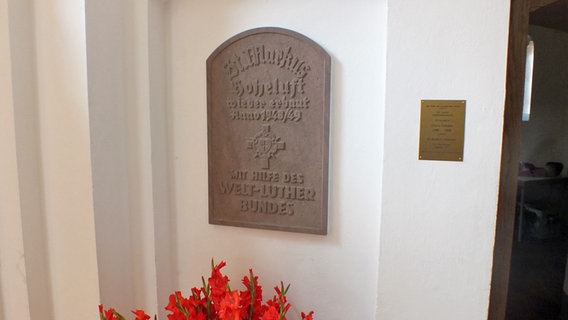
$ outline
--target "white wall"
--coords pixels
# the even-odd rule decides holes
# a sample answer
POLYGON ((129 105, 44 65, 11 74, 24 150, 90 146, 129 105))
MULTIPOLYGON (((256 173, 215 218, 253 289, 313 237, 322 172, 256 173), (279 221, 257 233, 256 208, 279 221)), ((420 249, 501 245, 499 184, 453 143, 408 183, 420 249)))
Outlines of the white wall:
POLYGON ((14 124, 3 127, 0 142, 6 144, 9 155, 0 162, 0 173, 12 189, 0 189, 3 202, 0 222, 10 221, 11 233, 1 235, 17 241, 0 245, 0 311, 8 320, 17 319, 5 292, 15 292, 24 309, 28 300, 30 318, 74 319, 95 317, 99 300, 126 313, 132 308, 144 308, 153 313, 163 308, 172 289, 187 290, 200 284, 200 276, 209 274, 210 259, 225 260, 235 289, 250 266, 259 276, 267 298, 279 280, 292 284, 289 298, 294 307, 288 319, 296 319, 300 311, 314 310, 318 319, 486 319, 495 221, 503 109, 508 16, 508 1, 432 0, 428 1, 344 0, 282 1, 268 0, 159 1, 74 1, 0 0, 0 10, 8 3, 9 28, 1 23, 0 33, 10 33, 9 49, 0 45, 0 74, 12 77, 0 82, 2 92, 13 92, 1 98, 0 114, 14 124), (329 233, 325 236, 208 225, 207 167, 206 58, 222 42, 241 31, 260 26, 278 26, 300 32, 319 43, 332 57, 329 233), (417 161, 420 99, 467 99, 464 162, 417 161), (12 259, 24 247, 26 282, 7 282, 5 277, 14 275, 21 262, 12 259), (11 215, 21 218, 21 233, 11 215))
POLYGON ((379 281, 379 311, 376 319, 485 319, 487 315, 495 224, 504 99, 509 1, 483 0, 479 1, 409 0, 405 1, 389 1, 384 164, 379 281), (463 162, 418 161, 420 99, 467 99, 463 162))
POLYGON ((14 103, 12 93, 10 39, 7 2, 3 0, 0 3, 0 145, 3 151, 0 157, 0 211, 0 319, 30 319, 29 304, 29 298, 27 293, 26 268, 23 255, 24 250, 18 177, 17 172, 16 141, 14 119, 14 103))
POLYGON ((169 64, 170 114, 173 143, 172 175, 175 179, 173 190, 177 235, 180 287, 185 290, 200 283, 200 275, 209 273, 211 259, 228 261, 226 269, 237 288, 242 277, 251 266, 258 274, 269 298, 273 287, 281 280, 291 283, 290 300, 298 309, 291 312, 291 320, 302 310, 314 309, 318 319, 373 319, 375 315, 380 207, 380 185, 384 100, 383 94, 386 33, 386 1, 265 1, 255 0, 239 1, 169 1, 169 64), (262 26, 278 26, 302 33, 318 43, 332 56, 332 79, 329 234, 321 236, 210 225, 208 221, 206 84, 205 61, 215 48, 230 37, 245 30, 262 26))
POLYGON ((173 268, 174 262, 171 228, 169 189, 167 125, 166 121, 165 74, 163 2, 156 0, 143 1, 87 0, 86 5, 86 18, 88 62, 89 114, 93 179, 93 191, 96 226, 97 255, 100 278, 101 301, 108 307, 112 306, 125 313, 134 308, 144 308, 149 313, 164 312, 163 308, 167 303, 168 295, 176 289, 176 276, 173 268))
POLYGON ((94 225, 92 203, 92 188, 91 183, 87 93, 84 3, 70 0, 57 0, 48 2, 42 1, 34 2, 36 49, 39 134, 40 135, 45 223, 49 253, 49 266, 53 300, 54 319, 67 319, 91 316, 89 308, 98 296, 96 260, 94 242, 94 225), (73 299, 75 304, 70 305, 67 299, 73 299), (83 299, 75 299, 79 295, 83 299))
POLYGON ((63 0, 49 1, 7 0, 2 10, 9 27, 9 35, 2 41, 8 41, 9 55, 2 51, 2 57, 6 59, 1 66, 1 74, 9 79, 1 83, 3 92, 7 92, 2 104, 2 114, 13 121, 11 126, 6 127, 7 148, 1 150, 7 162, 1 164, 3 170, 10 170, 6 187, 17 194, 8 199, 10 207, 2 209, 2 220, 10 216, 11 237, 15 242, 6 248, 17 251, 18 259, 4 260, 4 245, 2 256, 3 271, 17 266, 19 274, 9 282, 3 283, 10 292, 9 298, 2 297, 6 319, 44 318, 57 319, 87 318, 92 316, 99 301, 93 220, 86 76, 86 58, 84 24, 84 5, 80 2, 63 0), (15 299, 23 309, 15 316, 12 308, 18 305, 8 304, 15 299), (18 243, 18 223, 21 223, 22 243, 18 243), (26 286, 27 292, 11 282, 18 281, 26 286), (14 169, 13 159, 18 161, 14 169))

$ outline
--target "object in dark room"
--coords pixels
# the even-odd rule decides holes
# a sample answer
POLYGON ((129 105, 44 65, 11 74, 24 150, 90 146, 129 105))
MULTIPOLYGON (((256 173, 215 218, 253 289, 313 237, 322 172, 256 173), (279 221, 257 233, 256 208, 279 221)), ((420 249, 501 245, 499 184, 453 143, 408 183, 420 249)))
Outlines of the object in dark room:
POLYGON ((560 175, 563 169, 563 163, 559 162, 547 162, 545 167, 547 172, 547 175, 551 177, 556 177, 560 175))

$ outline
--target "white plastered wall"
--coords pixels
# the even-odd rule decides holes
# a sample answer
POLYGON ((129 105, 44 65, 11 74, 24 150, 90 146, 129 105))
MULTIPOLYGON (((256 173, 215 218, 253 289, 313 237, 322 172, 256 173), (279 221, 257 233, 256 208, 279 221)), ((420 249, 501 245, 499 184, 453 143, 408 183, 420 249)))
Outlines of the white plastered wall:
POLYGON ((178 253, 179 285, 185 290, 200 284, 200 275, 208 273, 211 258, 228 261, 226 270, 238 288, 240 280, 251 266, 259 276, 267 297, 273 296, 272 287, 282 281, 291 284, 289 299, 297 309, 291 311, 289 319, 297 319, 300 311, 315 310, 318 319, 373 319, 375 315, 380 205, 381 156, 383 129, 386 28, 386 1, 263 1, 253 0, 237 2, 228 1, 168 1, 169 38, 168 73, 173 164, 172 169, 178 253), (322 236, 208 225, 206 81, 205 61, 217 46, 240 31, 262 26, 275 26, 291 29, 306 35, 323 47, 332 57, 331 83, 332 99, 331 108, 329 234, 322 236))
POLYGON ((66 319, 88 317, 92 314, 88 308, 98 298, 97 273, 94 238, 94 228, 90 154, 90 146, 87 93, 84 2, 70 0, 55 0, 48 2, 34 0, 35 44, 36 53, 37 113, 41 166, 40 170, 42 183, 43 209, 48 256, 47 260, 51 287, 54 319, 66 319), (69 299, 75 303, 69 305, 69 299))
POLYGON ((2 146, 3 154, 0 158, 0 211, 0 319, 26 319, 30 317, 25 265, 20 202, 16 150, 16 142, 12 93, 11 60, 7 2, 3 0, 0 3, 0 68, 0 125, 0 146, 2 146))
POLYGON ((478 1, 411 0, 407 1, 389 1, 384 163, 379 280, 378 319, 485 319, 487 315, 498 190, 498 178, 502 132, 508 26, 509 1, 482 0, 478 1), (418 161, 418 147, 420 108, 420 99, 439 99, 466 100, 464 162, 418 161))
POLYGON ((166 117, 164 35, 164 2, 157 0, 142 1, 88 0, 86 4, 86 21, 88 61, 89 106, 93 180, 93 191, 96 228, 97 255, 100 279, 101 301, 108 307, 114 307, 126 314, 130 309, 143 308, 149 313, 161 312, 161 316, 165 317, 163 308, 167 302, 168 296, 177 287, 173 251, 170 210, 167 126, 166 117))
MULTIPOLYGON (((11 67, 12 77, 1 82, 2 90, 12 91, 12 104, 1 104, 2 116, 14 116, 13 126, 1 127, 9 155, 0 162, 0 172, 13 189, 0 189, 12 214, 20 215, 22 232, 10 217, 12 244, 1 244, 0 308, 7 320, 15 319, 7 292, 16 293, 22 308, 28 303, 32 320, 37 313, 56 319, 94 318, 99 300, 126 313, 132 308, 144 308, 153 313, 163 308, 171 291, 199 285, 201 274, 208 274, 210 259, 225 260, 235 288, 250 266, 254 268, 269 297, 272 286, 281 280, 292 284, 289 299, 295 306, 289 317, 295 320, 299 310, 315 309, 317 319, 484 319, 487 311, 497 193, 497 182, 504 96, 508 1, 424 1, 348 0, 280 1, 89 0, 84 3, 73 1, 2 0, 8 4, 9 48, 0 48, 2 74, 11 67), (300 32, 316 41, 332 55, 332 81, 329 234, 322 236, 209 225, 207 221, 207 164, 205 59, 222 42, 243 30, 261 26, 278 26, 300 32), (417 161, 420 99, 467 99, 464 163, 417 161), (24 247, 27 282, 13 283, 3 280, 17 272, 18 262, 9 258, 24 247), (14 178, 14 158, 19 172, 14 178)), ((9 220, 2 210, 2 221, 9 220)))
POLYGON ((84 24, 84 6, 81 2, 62 0, 49 1, 7 0, 2 2, 2 24, 3 38, 1 73, 2 77, 2 120, 12 122, 3 127, 1 172, 7 179, 2 179, 8 193, 2 192, 2 199, 7 201, 1 212, 2 227, 10 231, 2 235, 11 241, 2 242, 2 296, 3 316, 7 319, 71 319, 91 317, 99 301, 92 201, 86 74, 86 58, 84 24), (4 275, 11 275, 7 281, 4 275))

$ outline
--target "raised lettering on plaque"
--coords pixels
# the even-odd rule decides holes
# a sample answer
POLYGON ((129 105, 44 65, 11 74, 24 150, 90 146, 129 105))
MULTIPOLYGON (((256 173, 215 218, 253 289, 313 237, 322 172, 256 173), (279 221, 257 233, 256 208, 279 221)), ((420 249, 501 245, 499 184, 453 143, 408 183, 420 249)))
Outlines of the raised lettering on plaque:
POLYGON ((209 194, 209 223, 216 224, 318 234, 327 234, 329 108, 330 56, 315 42, 296 32, 279 28, 258 28, 238 34, 220 45, 210 56, 207 61, 209 194))

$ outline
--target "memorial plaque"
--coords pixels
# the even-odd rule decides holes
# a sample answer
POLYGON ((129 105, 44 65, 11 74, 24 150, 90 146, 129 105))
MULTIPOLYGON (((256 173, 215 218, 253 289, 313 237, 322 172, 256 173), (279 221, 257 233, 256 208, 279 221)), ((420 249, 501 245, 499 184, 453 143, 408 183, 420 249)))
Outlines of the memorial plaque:
POLYGON ((296 32, 279 28, 259 28, 240 33, 221 44, 207 59, 209 199, 209 223, 216 224, 318 234, 327 234, 329 112, 330 56, 315 42, 296 32))
POLYGON ((464 132, 465 120, 465 100, 421 100, 420 135, 419 160, 425 160, 463 161, 464 132))

